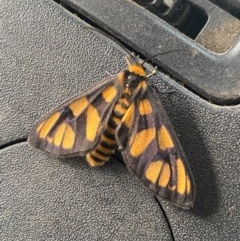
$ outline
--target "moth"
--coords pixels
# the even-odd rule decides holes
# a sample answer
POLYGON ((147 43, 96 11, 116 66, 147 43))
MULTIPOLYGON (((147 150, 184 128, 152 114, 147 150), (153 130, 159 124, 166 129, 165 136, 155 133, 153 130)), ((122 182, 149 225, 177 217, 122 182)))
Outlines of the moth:
POLYGON ((111 76, 101 82, 95 87, 73 98, 62 104, 48 114, 34 126, 29 135, 28 140, 31 145, 46 152, 56 157, 70 157, 86 155, 86 160, 92 167, 101 166, 108 161, 111 155, 118 149, 121 153, 127 168, 137 176, 143 183, 148 188, 152 191, 157 198, 167 200, 179 207, 186 209, 192 208, 194 202, 195 194, 194 180, 178 139, 169 121, 163 106, 156 92, 148 83, 148 78, 157 72, 155 71, 147 75, 146 69, 140 61, 135 61, 131 64, 130 59, 126 58, 128 68, 113 76, 111 76))

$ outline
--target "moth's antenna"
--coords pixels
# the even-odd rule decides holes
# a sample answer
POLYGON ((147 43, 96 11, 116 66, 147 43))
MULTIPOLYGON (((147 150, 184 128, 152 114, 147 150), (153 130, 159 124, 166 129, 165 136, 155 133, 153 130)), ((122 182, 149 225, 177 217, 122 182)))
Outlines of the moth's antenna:
POLYGON ((111 40, 117 44, 123 49, 125 50, 128 55, 130 55, 130 56, 135 63, 139 63, 138 62, 136 58, 133 53, 130 52, 119 40, 115 39, 112 35, 108 34, 105 32, 99 29, 90 27, 84 27, 84 29, 88 29, 96 31, 111 39, 111 40))
POLYGON ((183 52, 187 52, 191 51, 194 55, 194 52, 195 50, 188 48, 182 48, 184 49, 179 49, 171 50, 156 54, 153 55, 144 60, 141 65, 142 65, 150 60, 151 60, 156 57, 162 55, 170 54, 171 53, 180 52, 185 51, 183 52))
MULTIPOLYGON (((120 46, 131 58, 135 63, 139 64, 139 62, 134 54, 129 51, 120 41, 115 38, 110 34, 107 33, 100 29, 91 27, 84 27, 84 29, 88 29, 93 30, 100 33, 101 34, 109 38, 114 42, 120 46)), ((161 53, 155 54, 145 59, 141 64, 142 65, 157 56, 164 55, 176 52, 180 52, 185 51, 185 52, 190 51, 194 53, 195 50, 187 48, 182 48, 184 49, 178 49, 166 51, 161 53)))

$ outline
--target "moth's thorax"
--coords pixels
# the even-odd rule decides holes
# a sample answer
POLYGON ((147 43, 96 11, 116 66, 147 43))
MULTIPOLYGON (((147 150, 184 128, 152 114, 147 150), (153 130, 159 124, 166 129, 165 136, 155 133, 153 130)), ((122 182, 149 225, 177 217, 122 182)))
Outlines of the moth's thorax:
POLYGON ((115 136, 117 127, 124 121, 127 126, 131 127, 131 123, 133 119, 128 117, 132 115, 134 104, 131 104, 135 95, 140 92, 144 93, 147 88, 147 84, 144 69, 140 66, 135 65, 130 68, 118 74, 118 82, 122 88, 122 92, 114 106, 114 107, 104 132, 102 134, 99 142, 95 149, 91 152, 87 154, 87 160, 90 165, 95 166, 103 165, 107 161, 108 161, 111 155, 115 150, 117 148, 117 144, 115 136), (124 120, 124 115, 128 119, 124 120), (126 114, 128 110, 129 114, 126 114))
POLYGON ((128 96, 130 96, 137 92, 146 90, 147 88, 147 82, 146 73, 144 69, 141 65, 137 64, 133 64, 135 65, 130 65, 128 69, 118 74, 118 80, 121 84, 123 88, 123 95, 128 96))
POLYGON ((144 67, 140 64, 136 63, 138 64, 131 64, 128 66, 128 70, 130 73, 134 73, 134 74, 144 77, 146 76, 146 72, 144 67))

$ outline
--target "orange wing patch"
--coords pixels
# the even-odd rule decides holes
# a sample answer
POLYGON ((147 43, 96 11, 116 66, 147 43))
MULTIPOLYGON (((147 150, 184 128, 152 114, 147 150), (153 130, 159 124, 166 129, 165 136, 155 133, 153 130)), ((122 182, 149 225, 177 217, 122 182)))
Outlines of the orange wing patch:
POLYGON ((183 164, 181 159, 179 157, 176 162, 177 170, 177 192, 181 194, 184 194, 185 192, 187 187, 186 176, 185 168, 183 164))
POLYGON ((158 138, 159 148, 163 150, 167 149, 168 148, 173 148, 174 146, 174 145, 169 133, 164 125, 162 125, 158 132, 158 138))
POLYGON ((58 127, 55 133, 54 140, 54 145, 59 147, 61 145, 64 134, 66 127, 66 125, 67 124, 63 123, 59 126, 58 127))
POLYGON ((116 88, 112 87, 114 86, 110 86, 108 87, 102 91, 102 96, 106 102, 111 102, 116 96, 117 92, 116 88))
POLYGON ((153 183, 156 183, 159 176, 159 174, 162 168, 163 162, 162 160, 158 160, 158 161, 151 162, 147 168, 145 175, 148 180, 153 183))
POLYGON ((70 125, 68 125, 65 130, 63 139, 62 144, 62 148, 67 149, 71 149, 73 147, 75 140, 75 133, 70 125))
POLYGON ((143 99, 145 100, 140 101, 139 106, 139 111, 140 115, 147 115, 152 113, 152 107, 149 100, 147 99, 143 99))
POLYGON ((145 171, 145 176, 149 181, 153 183, 157 183, 158 181, 158 185, 162 187, 166 187, 168 184, 170 180, 171 176, 171 172, 170 167, 168 163, 165 163, 161 160, 156 160, 158 161, 151 162, 147 168, 146 173, 145 171))
POLYGON ((37 127, 36 131, 39 132, 40 132, 40 131, 42 128, 45 122, 46 121, 44 121, 40 123, 37 127))
POLYGON ((168 185, 171 175, 171 172, 170 167, 168 163, 164 163, 164 164, 161 171, 158 183, 160 185, 158 186, 165 187, 168 185))
POLYGON ((92 141, 96 138, 98 128, 100 123, 100 118, 97 109, 95 108, 91 105, 89 105, 87 109, 87 119, 86 132, 86 136, 87 140, 92 141))
POLYGON ((52 142, 51 140, 53 139, 53 142, 55 146, 60 147, 60 146, 64 149, 70 149, 73 147, 75 139, 75 134, 71 126, 64 123, 62 123, 57 129, 53 137, 50 137, 46 139, 51 143, 52 142))
POLYGON ((142 154, 149 145, 154 138, 155 136, 155 128, 151 128, 143 130, 142 131, 136 134, 132 140, 130 140, 130 153, 133 157, 137 157, 142 154))
POLYGON ((61 113, 57 112, 55 113, 48 119, 44 122, 40 124, 37 128, 37 131, 39 131, 39 137, 44 139, 45 138, 46 138, 49 132, 58 119, 60 115, 60 114, 61 113))
POLYGON ((81 99, 75 101, 69 105, 69 108, 72 112, 75 117, 79 116, 86 108, 87 107, 89 103, 86 97, 84 97, 80 98, 81 99))
POLYGON ((186 185, 187 185, 186 187, 186 191, 188 195, 190 194, 191 190, 191 183, 188 176, 187 177, 187 181, 186 185))
POLYGON ((126 126, 127 127, 129 128, 133 126, 132 125, 134 117, 134 111, 135 107, 134 103, 132 103, 127 110, 123 118, 122 117, 122 121, 126 126))

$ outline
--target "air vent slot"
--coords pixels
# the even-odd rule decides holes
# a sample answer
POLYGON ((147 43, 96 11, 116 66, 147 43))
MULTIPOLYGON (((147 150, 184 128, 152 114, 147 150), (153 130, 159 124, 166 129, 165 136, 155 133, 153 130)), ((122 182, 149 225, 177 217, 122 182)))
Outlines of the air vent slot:
POLYGON ((189 37, 195 39, 201 31, 205 25, 208 19, 208 17, 205 11, 192 3, 185 0, 134 0, 139 4, 170 24, 171 25, 189 37))

